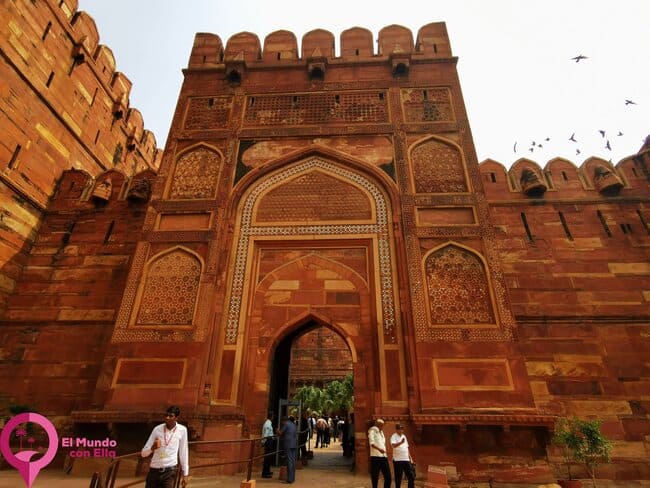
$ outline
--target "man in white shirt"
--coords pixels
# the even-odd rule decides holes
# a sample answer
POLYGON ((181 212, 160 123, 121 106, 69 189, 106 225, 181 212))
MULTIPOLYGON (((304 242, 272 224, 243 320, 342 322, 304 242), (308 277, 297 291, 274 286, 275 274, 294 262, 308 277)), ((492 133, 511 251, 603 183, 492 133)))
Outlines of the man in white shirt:
POLYGON ((384 423, 383 419, 377 419, 372 427, 368 430, 368 436, 370 449, 371 471, 371 476, 372 488, 377 488, 380 471, 384 479, 384 488, 390 488, 391 482, 391 475, 387 456, 385 440, 383 429, 384 423))
POLYGON ((177 474, 179 462, 182 470, 182 478, 181 487, 186 488, 187 478, 189 474, 188 451, 188 437, 187 428, 176 421, 180 413, 180 408, 171 405, 167 410, 165 417, 165 423, 157 425, 153 430, 141 452, 141 457, 148 457, 153 451, 153 456, 150 463, 150 468, 146 480, 146 488, 173 488, 177 474))
POLYGON ((408 488, 414 488, 415 474, 411 468, 412 457, 410 456, 408 440, 404 434, 402 425, 398 423, 395 427, 396 431, 391 437, 390 441, 393 449, 393 462, 395 478, 395 488, 401 488, 402 473, 406 475, 408 482, 408 488))
POLYGON ((274 416, 273 412, 269 412, 265 421, 262 427, 262 442, 265 454, 263 462, 262 475, 261 473, 262 478, 271 478, 272 476, 271 465, 273 460, 275 449, 274 435, 272 421, 273 423, 274 416))

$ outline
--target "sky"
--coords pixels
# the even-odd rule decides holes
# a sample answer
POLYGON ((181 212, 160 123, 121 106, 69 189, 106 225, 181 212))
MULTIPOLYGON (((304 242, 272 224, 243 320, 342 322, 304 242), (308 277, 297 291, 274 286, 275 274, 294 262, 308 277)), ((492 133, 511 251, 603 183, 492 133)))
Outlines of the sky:
POLYGON ((294 0, 79 0, 79 8, 94 17, 100 36, 100 43, 110 47, 115 57, 117 69, 133 82, 129 104, 142 112, 146 128, 154 133, 159 147, 164 148, 196 31, 217 34, 225 45, 231 36, 243 30, 257 34, 262 45, 267 34, 282 29, 294 32, 300 47, 303 34, 320 27, 335 34, 338 55, 340 32, 356 25, 371 30, 376 41, 379 30, 394 23, 411 29, 415 38, 421 26, 442 20, 446 23, 453 55, 458 57, 458 72, 478 160, 493 159, 509 167, 520 158, 529 158, 543 166, 551 159, 562 156, 579 166, 592 155, 616 162, 637 152, 650 132, 650 28, 650 0, 428 0, 372 1, 328 0, 324 2, 301 2, 294 0), (571 59, 579 55, 588 57, 577 62, 571 59))

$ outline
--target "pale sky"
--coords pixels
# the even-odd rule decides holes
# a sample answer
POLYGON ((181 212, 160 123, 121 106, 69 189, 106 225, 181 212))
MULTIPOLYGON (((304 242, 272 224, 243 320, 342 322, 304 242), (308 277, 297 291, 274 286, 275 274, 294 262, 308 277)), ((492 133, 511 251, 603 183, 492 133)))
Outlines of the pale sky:
POLYGON ((552 158, 563 157, 579 165, 592 155, 615 163, 639 150, 650 131, 650 0, 447 0, 351 1, 299 2, 295 0, 79 0, 79 9, 87 12, 96 20, 101 42, 112 49, 118 67, 133 83, 129 104, 142 112, 146 128, 153 132, 160 148, 164 147, 183 78, 181 70, 186 67, 196 31, 217 34, 225 44, 232 35, 245 30, 257 34, 262 45, 267 34, 284 28, 295 33, 300 47, 303 34, 319 27, 333 33, 338 46, 341 31, 354 26, 368 28, 377 40, 379 29, 395 23, 411 29, 415 40, 419 28, 431 22, 446 21, 453 54, 458 57, 458 71, 479 162, 491 158, 509 167, 519 158, 530 158, 543 166, 552 158), (588 57, 577 63, 570 58, 580 55, 588 57))

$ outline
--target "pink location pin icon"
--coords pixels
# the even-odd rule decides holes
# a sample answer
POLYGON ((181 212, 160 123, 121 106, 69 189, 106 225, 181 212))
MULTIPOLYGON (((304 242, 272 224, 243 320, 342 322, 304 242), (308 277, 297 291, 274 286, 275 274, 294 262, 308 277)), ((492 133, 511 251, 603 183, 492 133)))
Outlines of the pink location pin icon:
POLYGON ((54 458, 56 454, 58 446, 58 435, 54 426, 46 417, 36 413, 29 412, 19 414, 10 419, 0 433, 0 450, 7 462, 18 470, 26 484, 27 488, 31 488, 34 481, 40 470, 49 464, 54 458), (15 454, 11 451, 10 444, 10 436, 16 426, 27 422, 31 422, 39 425, 44 429, 48 436, 49 442, 48 448, 43 457, 35 461, 29 461, 38 451, 31 450, 21 451, 15 454))

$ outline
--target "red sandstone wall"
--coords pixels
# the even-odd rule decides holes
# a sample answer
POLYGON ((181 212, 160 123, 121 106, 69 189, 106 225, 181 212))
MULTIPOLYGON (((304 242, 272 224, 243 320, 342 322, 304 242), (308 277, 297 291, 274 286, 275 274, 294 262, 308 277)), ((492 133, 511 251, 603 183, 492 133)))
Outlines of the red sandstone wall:
POLYGON ((12 403, 27 404, 41 412, 58 414, 90 406, 106 348, 112 334, 115 315, 121 301, 126 277, 146 212, 146 202, 126 200, 127 186, 133 187, 136 181, 152 182, 156 174, 148 170, 129 181, 123 174, 113 171, 100 175, 99 181, 109 177, 115 186, 108 202, 98 202, 92 196, 94 181, 86 172, 68 169, 62 176, 58 191, 53 198, 14 292, 7 301, 6 314, 0 322, 0 390, 5 394, 0 400, 2 407, 12 403))
POLYGON ((115 61, 109 48, 99 44, 99 37, 93 19, 83 12, 76 12, 76 2, 61 2, 53 0, 30 2, 11 0, 1 3, 0 16, 4 20, 0 25, 0 77, 3 87, 0 99, 0 131, 3 135, 0 145, 0 205, 3 213, 0 228, 0 311, 5 307, 7 296, 13 291, 36 234, 41 216, 55 188, 62 171, 71 168, 83 169, 93 176, 114 167, 128 175, 158 166, 160 156, 153 134, 144 129, 141 113, 129 106, 130 81, 122 74, 115 71, 115 61))
POLYGON ((290 378, 290 392, 294 392, 303 385, 313 385, 321 387, 334 380, 341 380, 347 375, 352 373, 352 361, 349 349, 340 336, 329 329, 321 327, 303 335, 295 341, 291 349, 290 378))

